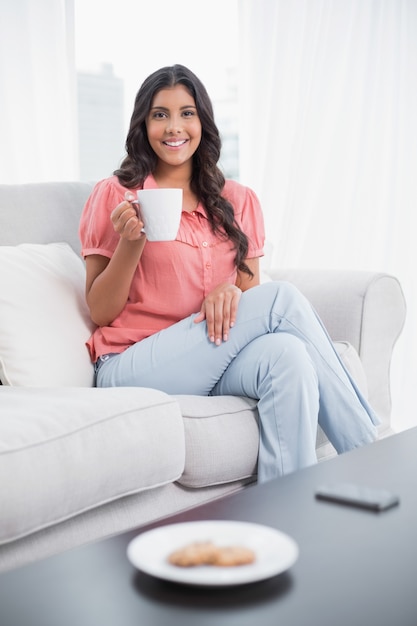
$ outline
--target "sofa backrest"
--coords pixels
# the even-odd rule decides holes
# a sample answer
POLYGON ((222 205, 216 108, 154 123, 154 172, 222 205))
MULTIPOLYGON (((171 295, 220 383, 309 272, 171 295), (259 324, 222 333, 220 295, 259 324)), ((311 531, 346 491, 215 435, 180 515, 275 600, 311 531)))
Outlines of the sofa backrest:
POLYGON ((77 182, 48 182, 44 183, 18 184, 14 185, 0 185, 0 245, 15 245, 23 243, 37 243, 68 242, 77 254, 80 254, 80 244, 78 236, 78 228, 80 216, 84 205, 95 183, 77 182))

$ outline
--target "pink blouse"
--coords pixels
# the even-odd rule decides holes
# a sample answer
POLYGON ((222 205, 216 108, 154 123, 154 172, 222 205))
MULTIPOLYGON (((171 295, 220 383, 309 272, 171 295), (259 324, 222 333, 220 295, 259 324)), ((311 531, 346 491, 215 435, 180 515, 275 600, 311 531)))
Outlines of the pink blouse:
MULTIPOLYGON (((234 259, 235 253, 229 241, 213 234, 204 207, 200 204, 193 213, 183 212, 176 241, 146 243, 131 285, 128 300, 123 310, 110 326, 97 328, 87 343, 93 363, 100 356, 107 353, 120 353, 133 344, 199 311, 203 300, 209 292, 222 282, 235 283, 237 274, 234 259)), ((85 206, 81 217, 79 233, 84 257, 95 253, 111 258, 120 236, 114 231, 110 218, 111 211, 124 200, 127 189, 119 183, 117 177, 113 176, 96 184, 85 206)), ((253 191, 232 180, 227 180, 222 194, 234 207, 236 220, 249 239, 248 259, 263 256, 264 236, 264 223, 259 201, 253 191)), ((144 188, 157 188, 157 183, 150 175, 145 181, 144 188)))

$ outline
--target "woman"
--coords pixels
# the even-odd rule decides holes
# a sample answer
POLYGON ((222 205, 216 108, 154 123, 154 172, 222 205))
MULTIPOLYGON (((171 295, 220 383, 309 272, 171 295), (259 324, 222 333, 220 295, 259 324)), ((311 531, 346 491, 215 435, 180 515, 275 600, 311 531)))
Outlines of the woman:
POLYGON ((252 190, 224 178, 217 165, 221 144, 209 96, 199 79, 183 65, 161 68, 145 80, 137 95, 126 143, 127 156, 113 176, 97 184, 85 206, 80 225, 80 236, 87 269, 86 299, 97 328, 87 344, 96 367, 96 386, 149 386, 172 394, 239 395, 257 399, 260 422, 258 481, 262 482, 316 462, 315 445, 318 422, 339 453, 375 440, 377 419, 342 365, 321 322, 306 299, 290 283, 259 283, 259 258, 263 255, 264 227, 259 201, 252 190), (176 187, 183 188, 183 211, 176 241, 169 242, 147 242, 142 223, 132 203, 139 188, 176 187))

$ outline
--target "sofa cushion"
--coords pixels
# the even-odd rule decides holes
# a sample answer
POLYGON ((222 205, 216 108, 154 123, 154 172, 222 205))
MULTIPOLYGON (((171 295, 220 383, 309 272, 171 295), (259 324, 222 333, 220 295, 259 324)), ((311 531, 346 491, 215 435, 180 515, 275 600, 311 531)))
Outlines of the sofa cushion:
MULTIPOLYGON (((366 376, 362 363, 358 354, 354 347, 349 342, 343 341, 335 341, 334 345, 337 352, 345 366, 365 398, 368 398, 368 392, 366 376)), ((317 435, 316 450, 318 461, 336 456, 336 451, 321 428, 319 426, 317 435)))
POLYGON ((183 486, 195 488, 230 482, 256 476, 259 439, 257 420, 258 416, 255 399, 227 396, 205 397, 180 395, 176 397, 179 402, 184 421, 186 456, 184 472, 178 481, 183 486))
POLYGON ((134 388, 89 389, 85 388, 46 389, 32 388, 0 387, 0 500, 1 504, 0 527, 0 543, 11 541, 118 498, 172 482, 183 472, 185 454, 183 425, 178 403, 166 394, 152 389, 134 388))
POLYGON ((347 341, 337 341, 333 343, 339 356, 365 398, 368 398, 368 391, 367 380, 363 365, 355 348, 347 341))
POLYGON ((92 331, 93 327, 85 301, 85 269, 82 261, 66 243, 27 244, 0 247, 0 379, 4 385, 57 387, 68 386, 92 386, 94 373, 85 343, 92 331))

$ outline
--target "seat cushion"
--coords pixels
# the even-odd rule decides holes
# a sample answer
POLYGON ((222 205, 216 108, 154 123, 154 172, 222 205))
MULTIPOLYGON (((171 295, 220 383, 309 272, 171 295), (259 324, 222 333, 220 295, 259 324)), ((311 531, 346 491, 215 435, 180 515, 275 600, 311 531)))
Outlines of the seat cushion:
POLYGON ((186 455, 184 472, 178 481, 183 486, 196 488, 225 483, 256 476, 259 439, 257 420, 258 414, 255 400, 239 397, 225 396, 207 397, 181 395, 177 397, 184 420, 186 455))
POLYGON ((183 423, 177 402, 169 396, 156 390, 137 388, 113 388, 109 389, 79 388, 52 389, 0 387, 0 543, 8 542, 115 499, 176 480, 183 472, 185 455, 183 423))

